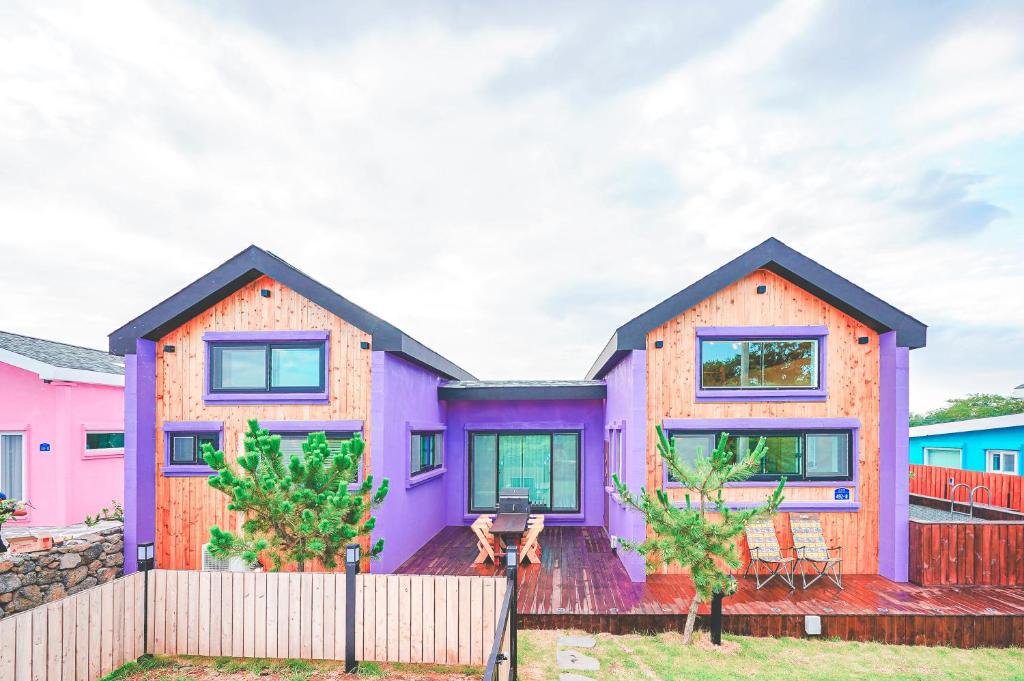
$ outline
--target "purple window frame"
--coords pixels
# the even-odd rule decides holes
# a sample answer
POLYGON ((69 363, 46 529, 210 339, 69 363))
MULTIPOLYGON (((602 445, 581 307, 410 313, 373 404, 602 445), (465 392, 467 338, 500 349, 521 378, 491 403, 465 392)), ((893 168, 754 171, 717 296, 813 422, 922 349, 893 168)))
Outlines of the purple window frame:
POLYGON ((788 402, 811 401, 825 401, 828 395, 826 383, 827 369, 827 339, 829 331, 828 326, 749 326, 745 327, 697 327, 695 345, 696 345, 695 398, 697 402, 754 402, 777 401, 788 402), (809 339, 818 340, 818 386, 814 388, 764 388, 733 389, 723 388, 707 389, 702 387, 702 340, 734 340, 738 339, 759 341, 764 340, 809 339))
POLYGON ((405 485, 408 489, 441 477, 447 472, 447 457, 445 451, 447 440, 446 432, 447 428, 445 424, 434 422, 406 422, 405 427, 405 474, 406 478, 405 485), (413 475, 411 469, 411 436, 415 433, 441 434, 441 465, 424 473, 413 475))
POLYGON ((213 476, 217 472, 205 464, 177 464, 171 463, 171 439, 176 434, 184 433, 217 434, 219 449, 224 450, 224 427, 222 421, 195 421, 193 422, 166 422, 162 425, 164 448, 164 455, 161 473, 162 477, 192 477, 213 476))
MULTIPOLYGON (((272 434, 291 433, 337 432, 349 432, 363 436, 365 442, 364 425, 362 420, 301 421, 295 420, 285 420, 283 421, 260 421, 259 426, 272 434)), ((354 491, 359 489, 365 478, 366 450, 361 460, 356 481, 348 485, 349 491, 354 491)))
POLYGON ((327 404, 329 400, 330 366, 330 335, 328 331, 316 330, 290 331, 216 332, 207 332, 203 334, 205 361, 203 369, 204 373, 204 403, 231 405, 248 404, 327 404), (322 392, 273 393, 269 392, 252 392, 212 393, 211 388, 211 343, 265 343, 290 342, 309 342, 322 341, 324 345, 324 365, 325 369, 324 388, 322 392))
MULTIPOLYGON (((849 488, 852 498, 848 501, 836 502, 796 500, 783 502, 782 511, 817 511, 856 510, 860 508, 859 489, 859 432, 862 424, 858 418, 739 418, 735 419, 663 419, 662 426, 667 434, 676 431, 713 431, 718 433, 745 430, 800 431, 798 432, 850 430, 852 465, 850 480, 837 481, 823 480, 806 480, 787 482, 785 487, 849 488)), ((726 483, 727 488, 773 488, 779 483, 769 480, 726 483)), ((664 489, 683 488, 681 483, 669 481, 667 464, 662 461, 662 484, 664 489)), ((741 508, 744 502, 727 502, 730 508, 741 508)))

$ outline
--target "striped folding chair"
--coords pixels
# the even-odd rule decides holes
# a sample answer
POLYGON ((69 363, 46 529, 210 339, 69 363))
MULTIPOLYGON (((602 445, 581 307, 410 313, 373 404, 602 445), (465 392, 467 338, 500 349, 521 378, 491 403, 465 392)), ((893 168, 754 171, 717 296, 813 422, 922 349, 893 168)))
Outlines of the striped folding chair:
POLYGON ((753 570, 758 590, 769 583, 773 578, 778 577, 789 586, 791 590, 795 588, 792 575, 793 558, 784 556, 779 544, 771 517, 760 517, 749 523, 746 529, 746 536, 750 557, 744 576, 753 570), (766 571, 763 576, 761 570, 762 566, 766 571))
POLYGON ((797 559, 793 570, 800 569, 804 590, 822 577, 827 577, 842 590, 842 547, 828 547, 824 537, 819 515, 815 513, 802 513, 800 514, 790 514, 790 522, 797 559), (808 581, 807 576, 809 566, 815 575, 808 581))

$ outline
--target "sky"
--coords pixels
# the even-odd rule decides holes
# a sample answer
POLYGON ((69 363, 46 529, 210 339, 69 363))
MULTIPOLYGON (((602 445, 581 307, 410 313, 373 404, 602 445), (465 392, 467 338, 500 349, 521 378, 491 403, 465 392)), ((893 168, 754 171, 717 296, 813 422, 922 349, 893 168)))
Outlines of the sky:
POLYGON ((1024 377, 1024 4, 947 2, 538 2, 362 3, 261 1, 52 3, 33 1, 0 5, 0 330, 105 348, 107 334, 252 243, 263 246, 482 378, 582 378, 616 327, 772 235, 929 325, 928 347, 911 353, 911 408, 918 412, 971 392, 1009 393, 1024 377))

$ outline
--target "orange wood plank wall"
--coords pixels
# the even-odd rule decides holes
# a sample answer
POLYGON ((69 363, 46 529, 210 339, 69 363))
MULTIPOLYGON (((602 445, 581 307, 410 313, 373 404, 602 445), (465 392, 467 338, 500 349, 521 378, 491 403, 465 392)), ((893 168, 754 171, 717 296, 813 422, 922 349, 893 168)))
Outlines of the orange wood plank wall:
MULTIPOLYGON (((157 566, 168 569, 200 569, 202 546, 209 541, 209 529, 213 524, 230 530, 237 527, 237 515, 227 510, 227 497, 209 487, 207 477, 164 477, 161 472, 164 459, 163 423, 167 421, 224 421, 223 449, 231 462, 239 454, 248 418, 275 420, 364 420, 363 437, 369 439, 371 351, 360 348, 360 341, 369 342, 371 336, 272 279, 261 277, 157 341, 156 472, 156 548, 157 566), (204 403, 205 350, 202 335, 209 331, 261 331, 265 330, 329 330, 330 336, 328 379, 330 403, 323 405, 219 405, 204 403), (164 345, 175 345, 174 353, 163 352, 164 345), (269 289, 270 297, 261 297, 260 289, 269 289)), ((369 473, 371 454, 368 445, 364 462, 369 473)))
MULTIPOLYGON (((647 334, 648 425, 647 432, 647 488, 662 486, 662 463, 655 446, 655 426, 668 418, 858 418, 862 424, 859 433, 859 486, 854 492, 862 507, 856 512, 823 513, 822 521, 827 541, 843 547, 844 570, 849 573, 877 574, 879 442, 879 335, 844 313, 770 271, 758 270, 647 334), (827 400, 816 402, 759 402, 709 403, 696 401, 696 328, 710 326, 804 326, 823 325, 828 327, 826 370, 827 400), (755 293, 759 284, 768 287, 765 294, 755 293), (871 342, 861 345, 856 339, 866 335, 871 342), (663 341, 663 348, 655 348, 655 341, 663 341)), ((789 487, 785 493, 787 500, 832 500, 833 487, 789 487)), ((750 487, 731 489, 726 497, 733 500, 763 499, 770 490, 750 487)), ((787 513, 781 513, 775 518, 781 546, 791 546, 787 513)), ((681 500, 686 491, 673 488, 669 496, 681 500)))

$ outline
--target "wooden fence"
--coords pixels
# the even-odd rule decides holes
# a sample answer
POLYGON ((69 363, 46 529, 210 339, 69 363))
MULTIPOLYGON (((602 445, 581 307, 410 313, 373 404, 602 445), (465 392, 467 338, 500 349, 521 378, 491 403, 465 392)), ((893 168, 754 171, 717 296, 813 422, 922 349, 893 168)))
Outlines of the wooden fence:
POLYGON ((923 586, 944 585, 988 585, 1011 586, 1024 585, 1024 524, 1001 522, 971 523, 928 523, 910 522, 909 535, 910 547, 909 580, 923 586))
POLYGON ((0 681, 94 681, 143 654, 143 575, 133 574, 49 604, 0 620, 0 681))
MULTIPOLYGON (((152 570, 147 593, 140 573, 0 621, 0 681, 93 681, 143 654, 143 598, 147 598, 147 652, 158 655, 188 655, 250 658, 345 659, 346 607, 345 575, 330 573, 242 573, 152 570)), ((364 661, 483 665, 490 650, 507 585, 504 578, 366 574, 356 576, 355 623, 356 659, 364 661)))
MULTIPOLYGON (((912 476, 910 482, 910 493, 945 499, 949 499, 951 488, 948 482, 951 477, 955 484, 966 483, 969 489, 979 485, 987 486, 991 491, 992 505, 1024 512, 1024 476, 981 472, 916 464, 912 464, 910 468, 912 476)), ((957 492, 956 501, 969 502, 969 490, 961 487, 957 492)), ((975 502, 981 504, 987 503, 987 495, 980 491, 975 498, 975 502)))

